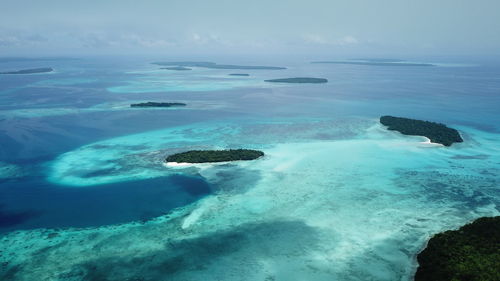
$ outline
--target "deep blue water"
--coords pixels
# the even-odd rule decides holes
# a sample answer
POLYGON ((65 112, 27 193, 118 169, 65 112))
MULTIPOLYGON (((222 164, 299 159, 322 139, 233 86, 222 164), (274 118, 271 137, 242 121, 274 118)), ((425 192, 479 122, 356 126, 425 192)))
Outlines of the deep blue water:
POLYGON ((0 229, 4 231, 29 228, 46 227, 54 228, 61 227, 85 227, 127 222, 137 220, 145 220, 159 216, 175 208, 190 203, 211 192, 211 187, 201 178, 176 175, 176 176, 109 184, 97 185, 84 188, 67 187, 52 184, 38 178, 29 178, 18 181, 3 182, 0 191, 0 229))

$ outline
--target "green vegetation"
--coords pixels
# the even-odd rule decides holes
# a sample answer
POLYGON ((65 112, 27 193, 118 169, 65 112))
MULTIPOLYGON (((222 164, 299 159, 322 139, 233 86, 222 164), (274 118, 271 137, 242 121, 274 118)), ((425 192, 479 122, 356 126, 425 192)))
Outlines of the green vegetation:
POLYGON ((265 80, 265 82, 284 83, 327 83, 328 81, 327 79, 321 78, 320 78, 298 77, 296 78, 287 78, 275 79, 265 80))
POLYGON ((171 107, 182 106, 186 106, 186 104, 184 103, 176 103, 158 102, 146 102, 144 103, 131 104, 130 106, 133 107, 171 107))
POLYGON ((249 74, 239 73, 233 73, 228 75, 232 76, 251 76, 249 74))
POLYGON ((405 135, 415 135, 424 136, 428 138, 433 142, 442 144, 446 146, 451 146, 455 142, 464 142, 457 130, 450 128, 443 124, 432 122, 399 117, 387 116, 382 116, 379 122, 388 127, 389 130, 395 130, 405 135))
POLYGON ((211 62, 202 62, 184 61, 179 62, 155 62, 151 64, 163 66, 168 66, 191 67, 200 67, 214 69, 235 69, 256 70, 276 70, 287 69, 283 67, 265 66, 254 66, 232 65, 218 64, 211 62))
POLYGON ((0 74, 29 74, 44 73, 51 72, 54 70, 51 68, 36 68, 34 69, 27 69, 15 71, 5 72, 0 72, 0 74))
POLYGON ((181 66, 176 66, 172 67, 165 67, 160 69, 163 69, 168 70, 183 71, 191 70, 191 68, 189 68, 181 66))
POLYGON ((232 161, 245 160, 253 160, 263 156, 265 154, 261 151, 246 149, 231 149, 229 150, 194 150, 180 153, 168 156, 166 159, 167 162, 188 163, 197 163, 220 162, 232 161))
POLYGON ((419 265, 415 277, 415 281, 496 281, 500 280, 500 216, 481 218, 454 231, 448 231, 438 234, 431 238, 426 248, 417 257, 419 265))

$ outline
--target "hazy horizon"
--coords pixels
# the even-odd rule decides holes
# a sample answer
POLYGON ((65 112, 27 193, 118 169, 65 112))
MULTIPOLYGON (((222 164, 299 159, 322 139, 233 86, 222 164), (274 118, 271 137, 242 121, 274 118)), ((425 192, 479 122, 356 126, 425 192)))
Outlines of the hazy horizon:
POLYGON ((315 58, 368 56, 412 57, 425 56, 500 56, 500 21, 497 17, 500 2, 491 0, 477 1, 405 1, 387 0, 374 2, 313 0, 306 3, 301 1, 254 1, 250 2, 217 0, 208 2, 195 0, 179 1, 146 1, 138 3, 134 1, 63 1, 3 0, 0 21, 0 56, 25 56, 166 55, 173 57, 240 56, 301 56, 308 59, 315 58))

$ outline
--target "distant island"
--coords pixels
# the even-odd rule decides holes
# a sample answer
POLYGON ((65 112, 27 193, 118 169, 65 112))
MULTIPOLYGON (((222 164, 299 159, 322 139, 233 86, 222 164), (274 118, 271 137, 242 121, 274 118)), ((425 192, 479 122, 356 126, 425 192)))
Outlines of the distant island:
POLYGON ((428 138, 433 142, 442 144, 446 146, 450 146, 456 142, 464 142, 457 130, 450 128, 443 124, 432 122, 412 119, 399 117, 387 116, 381 116, 379 122, 388 127, 389 130, 395 130, 405 135, 413 135, 424 136, 428 138))
POLYGON ((241 73, 233 73, 228 75, 232 76, 251 76, 249 74, 241 73))
POLYGON ((286 69, 285 67, 265 66, 253 66, 237 65, 233 65, 219 64, 211 62, 206 62, 186 61, 182 61, 180 62, 153 62, 152 64, 163 66, 167 66, 190 67, 200 67, 214 69, 232 69, 255 70, 279 70, 286 69))
POLYGON ((383 62, 390 63, 405 62, 405 61, 401 59, 385 58, 352 58, 347 61, 357 61, 374 62, 383 62))
POLYGON ((171 155, 166 158, 166 162, 187 163, 198 163, 221 162, 233 161, 246 160, 253 160, 258 158, 264 156, 264 152, 256 150, 244 149, 232 149, 228 150, 194 150, 171 155))
POLYGON ((76 61, 81 60, 80 58, 62 57, 35 57, 37 58, 29 57, 0 57, 0 63, 13 62, 28 62, 55 61, 76 61))
POLYGON ((457 230, 440 233, 431 238, 427 246, 417 257, 419 265, 416 272, 415 281, 448 281, 452 280, 463 281, 495 281, 500 280, 500 216, 480 218, 471 223, 464 226, 457 230))
POLYGON ((265 80, 265 82, 280 83, 327 83, 328 81, 327 79, 321 78, 320 78, 298 77, 296 78, 289 78, 273 79, 265 80))
POLYGON ((4 72, 0 72, 0 74, 27 74, 46 73, 51 72, 54 70, 51 68, 35 68, 33 69, 26 69, 15 71, 4 72))
POLYGON ((131 104, 130 107, 141 107, 139 108, 146 107, 171 107, 186 106, 186 104, 184 103, 177 103, 159 102, 143 102, 145 103, 141 103, 131 104))
POLYGON ((181 66, 176 66, 172 67, 165 67, 160 69, 163 69, 168 70, 183 71, 191 70, 193 69, 181 66))
POLYGON ((311 63, 318 64, 346 64, 355 65, 376 66, 397 66, 418 67, 422 67, 435 66, 434 64, 428 63, 422 63, 406 62, 402 60, 384 59, 371 59, 367 60, 356 60, 334 61, 315 61, 311 63))

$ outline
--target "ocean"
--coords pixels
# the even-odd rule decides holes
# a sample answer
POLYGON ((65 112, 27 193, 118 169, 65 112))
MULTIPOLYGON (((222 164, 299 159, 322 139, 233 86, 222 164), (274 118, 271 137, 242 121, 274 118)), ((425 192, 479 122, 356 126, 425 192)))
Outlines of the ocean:
POLYGON ((288 69, 218 69, 195 67, 187 71, 167 70, 151 63, 157 58, 97 58, 0 60, 0 72, 41 67, 53 67, 52 73, 0 75, 0 280, 411 280, 417 266, 416 256, 434 233, 456 228, 479 217, 499 215, 500 190, 500 63, 429 58, 393 65, 374 60, 361 64, 339 63, 319 64, 308 61, 223 61, 218 63, 280 66, 288 69), (382 114, 440 122, 458 130, 465 142, 446 147, 427 143, 424 137, 403 135, 387 129, 377 121, 382 114), (164 165, 165 158, 171 154, 192 149, 224 149, 245 148, 262 150, 266 155, 258 160, 174 167, 164 165), (329 79, 327 84, 294 84, 268 83, 263 80, 290 77, 315 77, 329 79), (131 108, 129 104, 148 101, 187 103, 186 107, 158 108, 131 108), (231 73, 246 73, 250 76, 230 76, 231 73))

